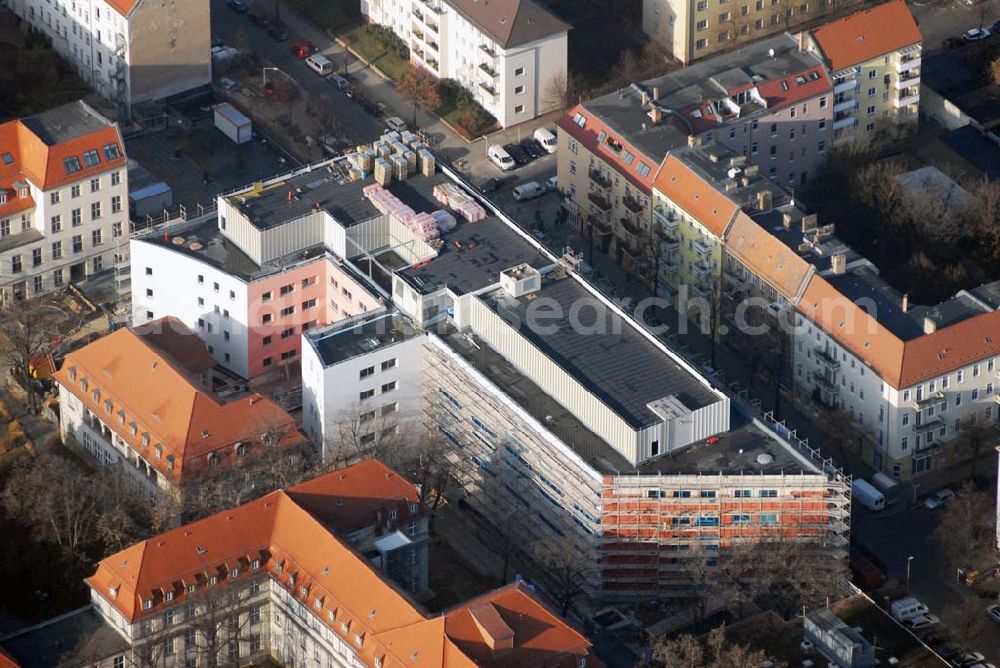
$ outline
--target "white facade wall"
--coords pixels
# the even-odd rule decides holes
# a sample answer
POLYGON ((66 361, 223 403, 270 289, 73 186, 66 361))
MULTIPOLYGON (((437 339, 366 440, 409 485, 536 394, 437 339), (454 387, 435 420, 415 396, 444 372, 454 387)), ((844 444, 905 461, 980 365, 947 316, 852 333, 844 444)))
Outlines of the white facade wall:
POLYGON ((42 239, 0 251, 0 295, 5 301, 15 290, 28 297, 61 288, 70 282, 115 267, 115 246, 129 230, 127 170, 124 166, 46 191, 28 181, 30 194, 36 204, 34 209, 0 219, 0 246, 22 231, 34 229, 43 235, 42 239), (94 204, 100 205, 98 216, 94 217, 94 204))
POLYGON ((839 388, 833 405, 853 416, 858 423, 868 429, 877 445, 875 460, 878 468, 896 477, 917 475, 936 468, 932 460, 942 453, 942 445, 955 438, 970 419, 982 424, 996 424, 1000 418, 998 395, 1000 358, 988 358, 907 388, 896 388, 817 326, 798 315, 792 362, 795 381, 809 392, 824 385, 818 378, 830 373, 828 357, 837 361, 834 383, 839 388), (827 355, 817 354, 822 349, 827 355))
POLYGON ((171 315, 180 320, 206 342, 213 357, 222 365, 245 378, 249 377, 248 342, 248 292, 246 283, 220 269, 181 252, 139 239, 131 239, 131 255, 132 323, 136 325, 171 315))
POLYGON ((555 108, 546 92, 552 81, 567 74, 568 32, 563 31, 533 42, 506 49, 443 0, 362 0, 361 12, 371 22, 389 27, 411 48, 411 59, 439 78, 455 79, 471 92, 474 98, 505 127, 530 120, 555 108))
MULTIPOLYGON (((310 337, 306 337, 302 345, 303 429, 321 447, 324 457, 329 456, 328 445, 343 438, 343 428, 363 430, 363 424, 359 424, 359 416, 369 411, 378 411, 381 416, 373 421, 373 428, 386 428, 391 423, 396 424, 400 433, 408 433, 420 428, 423 418, 423 408, 421 376, 423 364, 422 346, 425 336, 416 336, 409 339, 352 357, 336 364, 324 366, 310 337), (394 404, 397 409, 383 416, 381 411, 394 404), (362 398, 363 393, 374 391, 371 397, 362 398), (385 389, 394 382, 396 389, 385 389)), ((338 336, 354 336, 349 331, 338 336)))
POLYGON ((140 453, 131 448, 129 444, 116 434, 109 424, 96 415, 88 419, 89 410, 71 389, 59 383, 60 408, 60 431, 62 440, 67 443, 75 442, 89 453, 99 463, 111 470, 119 467, 137 487, 154 500, 165 493, 173 491, 173 486, 146 461, 140 453))

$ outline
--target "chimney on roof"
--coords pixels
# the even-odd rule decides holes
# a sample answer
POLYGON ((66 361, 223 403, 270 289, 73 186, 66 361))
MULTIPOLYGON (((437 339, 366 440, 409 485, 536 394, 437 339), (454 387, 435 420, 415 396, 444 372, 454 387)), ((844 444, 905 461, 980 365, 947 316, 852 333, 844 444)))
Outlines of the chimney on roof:
POLYGON ((662 122, 663 114, 662 109, 655 105, 653 105, 649 111, 648 115, 655 126, 661 122, 662 122))
POLYGON ((769 211, 772 207, 772 194, 770 190, 762 190, 757 193, 757 208, 761 211, 769 211))
POLYGON ((641 103, 643 107, 647 106, 649 103, 649 94, 644 90, 642 90, 641 95, 641 103))
POLYGON ((902 310, 904 313, 908 312, 909 304, 909 300, 908 293, 905 293, 902 298, 902 310))
POLYGON ((806 215, 802 219, 802 227, 803 233, 817 228, 818 220, 818 215, 814 213, 806 215))
POLYGON ((785 229, 791 229, 792 223, 793 222, 791 212, 784 212, 782 215, 782 224, 785 229))
POLYGON ((936 330, 936 323, 930 316, 925 316, 923 320, 923 330, 924 334, 933 334, 936 330))
POLYGON ((800 52, 806 51, 808 47, 808 35, 807 31, 801 31, 798 35, 798 48, 800 52))
POLYGON ((702 137, 695 135, 688 135, 688 146, 693 148, 694 147, 698 147, 702 145, 702 137))
POLYGON ((659 86, 654 86, 652 90, 652 99, 655 101, 659 99, 660 95, 660 90, 659 86))
POLYGON ((753 177, 759 175, 759 165, 753 164, 747 165, 744 169, 744 174, 748 177, 753 177))
POLYGON ((513 649, 514 643, 514 632, 503 619, 493 604, 489 602, 469 608, 469 612, 473 619, 486 645, 494 652, 513 649))
POLYGON ((846 272, 847 258, 847 252, 839 252, 832 255, 831 260, 831 265, 832 273, 836 275, 841 275, 846 272))

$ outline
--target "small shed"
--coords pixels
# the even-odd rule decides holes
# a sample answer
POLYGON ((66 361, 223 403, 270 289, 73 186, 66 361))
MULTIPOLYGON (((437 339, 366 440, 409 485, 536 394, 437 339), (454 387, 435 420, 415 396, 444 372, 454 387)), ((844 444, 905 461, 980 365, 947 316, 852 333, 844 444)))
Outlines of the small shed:
POLYGON ((229 103, 224 103, 214 106, 214 125, 238 145, 252 140, 252 121, 229 103))
POLYGON ((129 195, 130 212, 133 219, 143 218, 148 214, 159 214, 173 205, 173 192, 169 185, 162 181, 131 191, 129 195))

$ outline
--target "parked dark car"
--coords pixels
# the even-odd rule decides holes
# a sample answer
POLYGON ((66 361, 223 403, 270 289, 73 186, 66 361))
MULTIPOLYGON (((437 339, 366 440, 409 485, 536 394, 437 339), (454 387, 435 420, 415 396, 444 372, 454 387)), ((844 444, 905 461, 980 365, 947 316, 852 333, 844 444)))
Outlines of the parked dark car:
POLYGON ((248 17, 251 23, 256 26, 262 28, 266 28, 270 25, 271 21, 268 17, 262 14, 255 12, 249 12, 248 17))
POLYGON ((548 153, 545 150, 539 142, 531 138, 528 138, 521 141, 520 144, 521 148, 534 160, 542 157, 548 153))
POLYGON ((510 179, 505 177, 494 177, 480 184, 480 190, 485 194, 493 193, 501 189, 504 185, 510 181, 510 179))
POLYGON ((955 37, 947 37, 942 43, 944 48, 949 50, 958 48, 962 46, 964 42, 961 38, 955 37))
POLYGON ((529 163, 531 159, 519 145, 514 143, 510 143, 503 146, 503 147, 519 167, 529 163))
POLYGON ((382 117, 383 113, 382 109, 377 104, 366 98, 355 98, 361 108, 367 113, 376 118, 382 117))
POLYGON ((275 41, 282 42, 286 41, 288 37, 288 33, 287 29, 283 26, 273 25, 268 29, 268 33, 275 41))
POLYGON ((246 4, 243 0, 225 0, 228 7, 237 13, 243 14, 247 12, 248 8, 246 4))

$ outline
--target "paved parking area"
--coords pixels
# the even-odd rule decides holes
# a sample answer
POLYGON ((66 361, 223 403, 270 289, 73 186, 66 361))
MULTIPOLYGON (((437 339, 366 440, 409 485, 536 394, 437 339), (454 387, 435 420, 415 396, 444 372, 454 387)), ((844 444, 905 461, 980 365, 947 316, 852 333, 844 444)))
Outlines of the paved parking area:
POLYGON ((942 41, 949 37, 960 37, 965 31, 982 26, 988 28, 996 21, 1000 19, 1000 3, 995 0, 984 0, 975 6, 970 6, 960 0, 931 0, 925 3, 909 3, 909 7, 924 37, 923 47, 925 53, 935 53, 943 50, 942 41))

